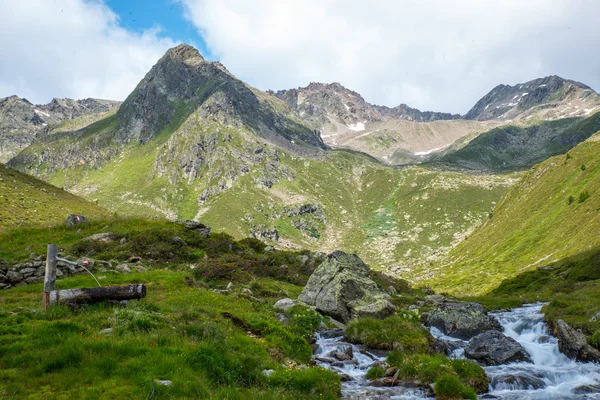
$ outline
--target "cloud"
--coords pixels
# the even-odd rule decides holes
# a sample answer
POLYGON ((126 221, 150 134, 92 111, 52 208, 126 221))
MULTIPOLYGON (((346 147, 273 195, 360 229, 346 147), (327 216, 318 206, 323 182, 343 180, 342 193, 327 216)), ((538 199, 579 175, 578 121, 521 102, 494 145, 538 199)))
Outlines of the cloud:
POLYGON ((596 50, 600 37, 600 26, 597 22, 597 2, 593 0, 515 0, 493 1, 469 0, 381 0, 370 2, 350 0, 180 0, 185 6, 186 16, 198 29, 213 55, 240 78, 262 89, 279 89, 307 85, 310 81, 339 82, 361 93, 369 102, 393 106, 403 102, 417 108, 464 113, 480 98, 499 83, 513 84, 553 74, 581 81, 595 88, 600 88, 600 54, 596 50))
POLYGON ((118 17, 105 5, 99 1, 69 0, 0 0, 0 97, 16 94, 35 103, 46 103, 54 97, 64 97, 79 98, 92 97, 123 100, 169 47, 176 45, 171 39, 161 37, 158 28, 139 33, 132 33, 119 26, 118 17))

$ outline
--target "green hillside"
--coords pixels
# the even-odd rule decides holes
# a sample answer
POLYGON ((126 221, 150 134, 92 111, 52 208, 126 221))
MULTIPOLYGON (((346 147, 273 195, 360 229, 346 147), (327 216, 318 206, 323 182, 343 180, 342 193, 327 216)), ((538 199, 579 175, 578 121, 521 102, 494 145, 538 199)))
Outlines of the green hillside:
POLYGON ((532 168, 517 185, 513 186, 492 213, 478 229, 450 253, 449 259, 430 270, 419 272, 426 283, 437 289, 458 294, 484 293, 495 287, 503 280, 565 258, 590 251, 600 246, 600 157, 600 132, 563 155, 555 156, 532 168))
POLYGON ((507 171, 528 168, 552 156, 565 153, 575 146, 588 138, 600 129, 600 112, 586 118, 567 118, 551 121, 531 123, 527 126, 520 126, 512 125, 495 128, 476 137, 462 148, 448 153, 440 159, 445 164, 476 170, 484 170, 507 171))
POLYGON ((100 207, 72 194, 30 176, 8 168, 0 163, 0 232, 5 231, 10 228, 20 226, 49 226, 64 222, 67 216, 72 213, 79 213, 94 218, 106 217, 110 214, 100 207))

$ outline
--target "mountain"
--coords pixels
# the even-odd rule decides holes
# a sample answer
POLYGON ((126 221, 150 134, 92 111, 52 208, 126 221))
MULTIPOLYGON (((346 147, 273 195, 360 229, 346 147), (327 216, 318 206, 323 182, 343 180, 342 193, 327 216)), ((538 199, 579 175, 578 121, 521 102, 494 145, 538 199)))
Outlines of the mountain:
POLYGON ((600 229, 600 138, 600 131, 565 154, 553 157, 535 166, 515 185, 508 192, 481 226, 449 253, 449 258, 435 267, 420 271, 421 278, 436 289, 448 291, 456 294, 485 293, 496 286, 504 279, 513 278, 522 273, 544 267, 556 261, 579 255, 600 248, 600 237, 597 233, 600 229))
POLYGON ((302 247, 327 251, 338 249, 357 252, 371 264, 382 268, 408 271, 413 264, 428 263, 444 254, 489 213, 494 204, 514 181, 512 176, 476 176, 415 167, 391 168, 362 153, 328 149, 310 124, 300 119, 287 103, 274 96, 251 87, 233 77, 221 64, 204 60, 194 48, 183 45, 167 51, 115 113, 82 129, 57 133, 33 144, 9 162, 10 166, 34 175, 91 200, 120 215, 200 220, 237 238, 253 236, 282 247, 302 247))
POLYGON ((53 133, 56 128, 60 130, 61 124, 71 120, 69 126, 73 127, 79 123, 88 124, 97 119, 101 118, 118 107, 120 102, 107 100, 93 99, 88 98, 83 100, 61 99, 56 98, 46 105, 34 105, 27 100, 15 96, 0 99, 0 162, 6 162, 20 151, 39 139, 53 133))
POLYGON ((30 176, 8 168, 0 163, 0 232, 19 226, 51 226, 64 222, 70 213, 80 213, 92 218, 106 218, 110 216, 109 212, 94 204, 72 194, 30 176))
POLYGON ((447 153, 439 159, 445 165, 481 171, 507 171, 528 168, 552 156, 565 153, 600 130, 600 111, 586 118, 568 118, 552 121, 547 121, 523 126, 511 125, 495 128, 476 137, 463 147, 447 153))
POLYGON ((511 86, 507 85, 498 85, 482 98, 475 105, 464 117, 465 119, 476 120, 550 120, 568 117, 584 117, 596 110, 600 109, 600 95, 584 84, 554 75, 511 86))
POLYGON ((418 163, 428 154, 446 147, 462 137, 479 133, 499 125, 495 122, 457 121, 461 115, 427 111, 423 112, 403 104, 393 108, 368 104, 360 94, 346 88, 339 83, 326 84, 320 83, 311 83, 306 87, 279 91, 270 93, 286 102, 299 118, 321 133, 323 140, 330 146, 340 148, 348 148, 364 152, 390 164, 418 163))

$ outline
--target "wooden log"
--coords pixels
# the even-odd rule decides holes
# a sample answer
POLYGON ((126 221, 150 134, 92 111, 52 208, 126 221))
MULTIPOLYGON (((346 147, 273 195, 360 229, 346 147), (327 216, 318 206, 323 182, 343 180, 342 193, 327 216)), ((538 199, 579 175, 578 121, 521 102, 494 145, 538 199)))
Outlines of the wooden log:
POLYGON ((55 290, 51 292, 49 298, 50 304, 64 303, 73 304, 81 304, 98 302, 110 300, 118 301, 123 300, 140 299, 146 297, 146 286, 142 284, 131 284, 133 285, 106 287, 82 288, 59 290, 55 290))
POLYGON ((57 261, 58 246, 55 244, 49 244, 47 250, 47 255, 45 272, 44 285, 43 301, 42 306, 43 311, 47 310, 49 303, 49 298, 50 294, 54 289, 56 279, 57 261))

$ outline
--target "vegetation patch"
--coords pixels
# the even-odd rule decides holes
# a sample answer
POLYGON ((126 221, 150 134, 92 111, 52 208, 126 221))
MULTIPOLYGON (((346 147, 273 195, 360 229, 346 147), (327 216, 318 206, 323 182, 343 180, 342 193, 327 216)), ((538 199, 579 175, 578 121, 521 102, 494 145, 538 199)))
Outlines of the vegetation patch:
POLYGON ((408 354, 415 353, 423 353, 427 352, 433 339, 429 331, 422 326, 418 320, 404 318, 400 316, 394 316, 383 319, 367 318, 362 318, 351 321, 346 328, 345 335, 348 341, 355 343, 360 343, 375 349, 396 350, 400 350, 408 354))

